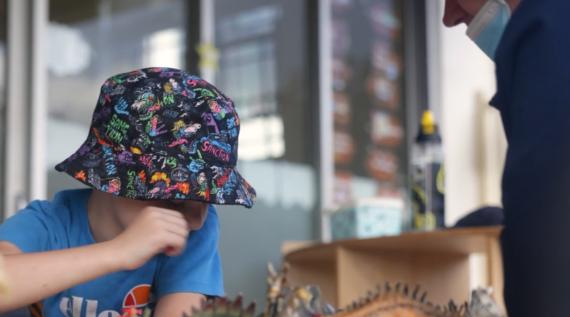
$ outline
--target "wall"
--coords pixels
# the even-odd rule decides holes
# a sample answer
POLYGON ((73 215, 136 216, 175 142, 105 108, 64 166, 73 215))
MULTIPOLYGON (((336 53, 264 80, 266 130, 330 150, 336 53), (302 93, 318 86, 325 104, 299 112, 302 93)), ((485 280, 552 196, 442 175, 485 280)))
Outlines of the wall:
MULTIPOLYGON (((458 218, 484 204, 500 205, 500 182, 506 144, 498 112, 487 104, 495 92, 494 65, 465 34, 466 27, 462 25, 449 29, 440 24, 441 58, 441 119, 442 135, 444 142, 446 169, 446 224, 453 225, 458 218)), ((441 0, 440 8, 444 8, 444 0, 441 0)), ((443 14, 440 9, 440 22, 443 14)))

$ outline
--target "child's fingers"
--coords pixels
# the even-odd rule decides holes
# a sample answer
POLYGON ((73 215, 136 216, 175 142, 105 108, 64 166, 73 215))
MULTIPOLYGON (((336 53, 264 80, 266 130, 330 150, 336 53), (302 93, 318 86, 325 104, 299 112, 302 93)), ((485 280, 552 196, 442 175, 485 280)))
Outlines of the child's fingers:
POLYGON ((175 211, 162 209, 158 212, 160 212, 160 218, 173 224, 179 225, 183 227, 184 227, 187 231, 189 226, 187 220, 183 214, 177 211, 175 211))
POLYGON ((170 226, 175 226, 187 231, 188 229, 188 223, 186 219, 184 217, 180 218, 167 217, 163 217, 159 220, 162 221, 163 221, 165 225, 170 226))
POLYGON ((170 217, 178 219, 184 219, 184 216, 180 212, 173 210, 162 208, 157 208, 157 211, 161 214, 167 217, 170 217))
POLYGON ((169 246, 170 247, 166 247, 163 252, 165 254, 168 256, 173 256, 176 252, 177 251, 176 248, 169 246))
POLYGON ((177 256, 181 254, 182 253, 182 249, 178 248, 171 247, 167 247, 163 253, 168 256, 177 256))
POLYGON ((143 217, 158 218, 162 218, 166 217, 176 219, 183 219, 184 217, 180 212, 173 210, 157 207, 151 206, 153 207, 145 207, 142 212, 143 216, 143 217))
POLYGON ((170 238, 169 241, 163 251, 166 255, 171 256, 177 255, 181 254, 184 249, 186 245, 186 239, 185 237, 181 237, 178 235, 173 234, 170 238))
POLYGON ((185 245, 183 246, 169 246, 164 249, 163 253, 168 256, 176 256, 181 255, 185 247, 185 245))
POLYGON ((182 225, 178 224, 172 224, 168 223, 164 228, 167 232, 174 234, 179 237, 185 239, 188 237, 189 231, 187 228, 187 225, 183 224, 182 225))
POLYGON ((188 224, 186 218, 179 212, 156 207, 149 207, 145 212, 145 217, 150 221, 156 224, 159 223, 159 224, 163 223, 177 226, 185 230, 188 230, 188 224))

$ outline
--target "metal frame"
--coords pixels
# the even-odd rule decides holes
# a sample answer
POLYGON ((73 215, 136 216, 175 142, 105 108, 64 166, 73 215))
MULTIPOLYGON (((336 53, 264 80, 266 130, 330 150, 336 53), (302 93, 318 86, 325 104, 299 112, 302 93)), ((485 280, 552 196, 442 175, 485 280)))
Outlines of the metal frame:
POLYGON ((319 47, 318 51, 319 61, 318 67, 319 77, 319 136, 320 162, 319 166, 320 212, 320 228, 321 226, 320 239, 325 242, 331 241, 329 217, 327 217, 327 213, 334 208, 333 202, 334 186, 334 165, 333 144, 334 140, 333 135, 333 107, 332 84, 332 57, 331 11, 330 0, 319 0, 318 19, 319 23, 318 32, 318 39, 319 47))
POLYGON ((29 62, 30 50, 29 43, 30 25, 29 21, 30 2, 25 0, 8 0, 7 53, 7 80, 6 121, 6 136, 4 169, 5 173, 2 181, 6 184, 4 195, 5 199, 3 209, 6 218, 13 214, 29 196, 29 165, 26 160, 29 155, 29 147, 25 146, 29 143, 29 119, 29 95, 26 91, 26 84, 31 67, 29 62))
MULTIPOLYGON (((208 43, 213 45, 215 42, 215 34, 214 5, 214 0, 200 0, 200 23, 200 42, 204 44, 208 43)), ((210 82, 215 84, 215 70, 211 69, 200 68, 200 73, 201 77, 210 82)), ((191 49, 190 47, 187 49, 191 49)))
POLYGON ((48 16, 48 0, 8 0, 7 35, 7 71, 6 128, 5 159, 3 168, 5 172, 1 180, 4 184, 3 218, 7 218, 23 207, 29 200, 45 198, 46 188, 45 161, 45 145, 47 98, 46 90, 47 76, 43 54, 45 45, 48 16))
POLYGON ((187 18, 185 27, 186 37, 186 53, 185 68, 187 72, 198 75, 199 73, 198 63, 197 63, 199 56, 197 51, 195 48, 196 43, 200 43, 200 35, 201 11, 201 0, 190 0, 184 2, 186 9, 186 16, 187 18))
MULTIPOLYGON (((5 175, 4 168, 5 154, 6 128, 6 119, 5 115, 6 111, 6 104, 7 100, 6 95, 8 91, 4 90, 4 95, 2 96, 2 100, 0 100, 0 175, 5 175)), ((0 34, 0 35, 6 43, 7 27, 7 6, 8 2, 7 0, 3 1, 0 0, 1 6, 3 6, 2 11, 4 15, 0 17, 0 23, 2 23, 2 27, 0 29, 4 29, 4 33, 0 34)), ((4 194, 6 181, 0 178, 0 207, 3 211, 4 203, 4 194)), ((4 52, 4 56, 1 57, 6 59, 2 61, 4 64, 4 71, 0 75, 3 79, 4 85, 7 85, 7 70, 6 72, 7 64, 7 52, 4 52)), ((4 48, 7 49, 7 46, 4 48)))
POLYGON ((405 105, 407 110, 406 115, 407 141, 408 151, 411 151, 417 131, 421 112, 428 107, 429 102, 428 98, 427 75, 427 65, 426 50, 427 44, 426 35, 426 19, 425 6, 427 1, 412 1, 404 1, 404 17, 406 20, 406 25, 404 29, 405 79, 405 105))
POLYGON ((30 178, 29 182, 30 186, 30 199, 46 199, 47 191, 47 172, 46 174, 47 149, 48 93, 47 95, 48 75, 46 56, 46 51, 48 35, 47 32, 49 21, 49 0, 34 0, 31 7, 32 13, 32 32, 30 36, 32 41, 30 55, 32 68, 30 81, 32 90, 31 93, 31 105, 30 118, 31 124, 30 131, 31 135, 30 146, 30 178))
MULTIPOLYGON (((432 106, 434 101, 429 98, 433 95, 428 86, 428 65, 430 62, 427 57, 427 53, 430 40, 427 35, 430 31, 427 27, 428 11, 426 7, 431 5, 432 1, 427 0, 423 1, 408 0, 404 2, 404 16, 406 23, 404 30, 405 77, 406 135, 406 142, 408 157, 408 175, 411 170, 409 155, 411 155, 413 147, 418 130, 421 113, 432 106)), ((410 211, 404 217, 405 229, 409 229, 411 224, 410 211)), ((411 204, 409 195, 406 195, 406 210, 409 211, 411 204)))
POLYGON ((442 1, 425 1, 425 27, 426 49, 427 71, 427 76, 428 102, 429 107, 433 112, 435 116, 439 121, 442 127, 442 109, 441 84, 442 80, 441 75, 441 36, 440 32, 442 27, 442 23, 440 19, 441 13, 443 9, 441 8, 442 1))

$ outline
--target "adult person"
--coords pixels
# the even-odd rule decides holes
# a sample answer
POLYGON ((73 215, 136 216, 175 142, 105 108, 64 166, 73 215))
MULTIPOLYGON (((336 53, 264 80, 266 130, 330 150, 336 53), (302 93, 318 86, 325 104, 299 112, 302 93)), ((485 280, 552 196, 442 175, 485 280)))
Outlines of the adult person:
POLYGON ((570 32, 567 15, 570 10, 570 0, 446 0, 443 22, 449 27, 464 23, 468 25, 468 35, 496 63, 497 93, 490 103, 500 111, 508 143, 508 147, 502 182, 502 198, 505 215, 505 225, 501 238, 505 283, 504 293, 507 310, 510 316, 570 316, 570 245, 570 193, 570 93, 570 32))

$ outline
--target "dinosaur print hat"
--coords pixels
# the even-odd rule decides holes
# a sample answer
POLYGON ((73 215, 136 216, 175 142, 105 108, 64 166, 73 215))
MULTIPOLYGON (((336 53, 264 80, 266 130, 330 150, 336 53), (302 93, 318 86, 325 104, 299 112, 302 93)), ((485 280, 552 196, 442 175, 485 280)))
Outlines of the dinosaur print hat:
POLYGON ((240 122, 232 101, 214 86, 202 79, 177 69, 167 68, 146 68, 112 76, 103 83, 87 139, 75 153, 56 166, 56 170, 65 172, 80 181, 98 190, 127 198, 142 200, 195 200, 209 203, 242 205, 250 208, 255 203, 256 192, 236 169, 239 128, 240 122))

